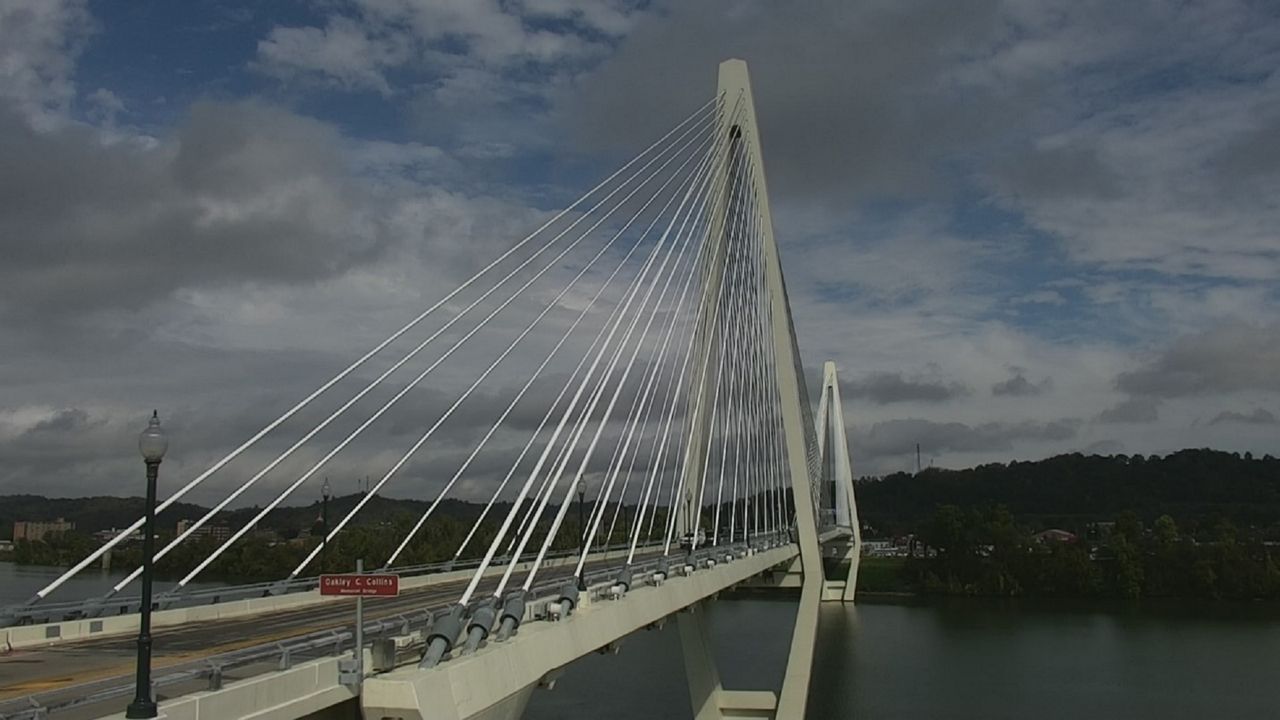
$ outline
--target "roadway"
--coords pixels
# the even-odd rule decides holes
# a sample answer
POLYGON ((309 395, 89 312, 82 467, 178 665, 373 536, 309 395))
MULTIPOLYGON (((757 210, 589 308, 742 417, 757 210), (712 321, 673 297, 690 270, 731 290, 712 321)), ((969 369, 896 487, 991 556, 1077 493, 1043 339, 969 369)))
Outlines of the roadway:
MULTIPOLYGON (((323 630, 348 628, 354 625, 354 599, 239 618, 190 623, 156 629, 153 640, 153 668, 157 670, 228 652, 289 639, 323 630)), ((0 702, 37 693, 53 693, 58 699, 77 697, 77 686, 117 678, 121 684, 132 682, 137 636, 128 635, 69 642, 42 648, 19 649, 0 657, 0 702)), ((458 599, 468 580, 460 580, 403 591, 397 598, 366 598, 365 613, 367 621, 418 611, 447 607, 458 599)), ((93 718, 125 709, 129 696, 95 704, 93 718)), ((546 569, 539 574, 539 581, 572 576, 573 564, 546 569)), ((620 557, 587 563, 589 572, 620 565, 620 557)), ((481 582, 479 597, 483 597, 497 587, 498 576, 492 576, 481 582)), ((513 574, 512 587, 517 587, 524 581, 524 573, 513 574)), ((174 688, 165 688, 161 694, 172 697, 174 688)), ((275 668, 265 665, 254 672, 265 672, 275 668)))

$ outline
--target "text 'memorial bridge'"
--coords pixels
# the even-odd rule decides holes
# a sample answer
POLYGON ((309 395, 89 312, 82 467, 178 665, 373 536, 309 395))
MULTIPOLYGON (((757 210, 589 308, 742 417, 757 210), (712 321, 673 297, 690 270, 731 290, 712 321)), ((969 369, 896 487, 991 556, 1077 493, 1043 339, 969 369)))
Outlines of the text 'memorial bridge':
MULTIPOLYGON (((615 647, 627 635, 674 619, 679 631, 694 718, 801 718, 804 714, 821 600, 853 601, 861 544, 836 368, 826 362, 816 416, 805 383, 771 217, 762 151, 745 62, 722 62, 716 95, 592 189, 440 299, 160 503, 161 512, 206 482, 229 489, 222 501, 154 548, 157 561, 200 540, 210 549, 160 592, 152 603, 157 655, 151 686, 168 718, 449 718, 477 720, 519 718, 536 688, 548 686, 576 658, 615 647), (378 474, 356 505, 278 582, 199 590, 191 584, 300 487, 314 488, 356 442, 378 474), (723 591, 740 586, 789 589, 800 599, 780 690, 727 690, 721 686, 702 607, 723 591), (444 484, 387 555, 364 562, 401 577, 399 597, 369 603, 363 623, 351 623, 352 602, 318 592, 317 559, 375 497, 428 476, 444 484), (422 564, 414 556, 442 502, 463 492, 490 498, 449 561, 422 564), (219 542, 207 543, 213 517, 255 486, 273 498, 219 542), (594 501, 580 523, 565 518, 589 488, 594 501), (450 432, 463 419, 478 430, 450 432)), ((22 605, 0 611, 0 718, 113 716, 134 691, 130 660, 141 598, 129 594, 140 568, 92 601, 59 600, 59 589, 145 525, 140 518, 22 605)))

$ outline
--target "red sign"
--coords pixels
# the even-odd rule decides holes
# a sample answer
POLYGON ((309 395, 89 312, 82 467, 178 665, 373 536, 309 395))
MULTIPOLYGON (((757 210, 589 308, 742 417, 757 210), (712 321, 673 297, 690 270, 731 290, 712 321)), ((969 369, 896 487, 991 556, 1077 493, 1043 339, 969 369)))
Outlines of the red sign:
POLYGON ((397 596, 399 592, 399 576, 392 574, 333 574, 320 576, 320 595, 357 596, 397 596))

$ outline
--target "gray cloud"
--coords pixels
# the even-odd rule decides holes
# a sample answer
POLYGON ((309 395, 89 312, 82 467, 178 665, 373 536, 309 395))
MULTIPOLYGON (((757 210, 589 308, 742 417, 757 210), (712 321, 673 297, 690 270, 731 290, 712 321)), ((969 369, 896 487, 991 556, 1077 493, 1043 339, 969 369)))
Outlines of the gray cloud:
POLYGON ((1024 371, 1020 368, 1011 368, 1012 376, 1005 380, 993 384, 991 390, 994 396, 1008 396, 1021 397, 1041 395, 1052 387, 1052 382, 1050 378, 1045 378, 1039 382, 1031 382, 1025 376, 1024 371))
POLYGON ((995 172, 1006 191, 1014 195, 1039 199, 1061 197, 1086 197, 1098 199, 1113 197, 1121 192, 1121 179, 1105 162, 1096 147, 1076 147, 1064 145, 1059 146, 1027 148, 998 164, 995 172))
POLYGON ((37 307, 41 315, 115 308, 138 308, 181 287, 260 281, 305 282, 331 276, 377 255, 386 243, 374 219, 361 217, 361 189, 347 180, 336 131, 325 124, 256 103, 197 103, 173 136, 150 148, 131 141, 107 144, 85 127, 70 126, 38 133, 17 116, 0 108, 0 249, 6 260, 0 267, 0 312, 24 317, 37 307))
POLYGON ((75 85, 72 78, 76 58, 94 29, 94 23, 87 9, 87 0, 11 0, 0 6, 0 68, 0 101, 9 101, 23 115, 40 124, 51 123, 70 106, 75 94, 75 85))
MULTIPOLYGON (((335 104, 332 94, 400 123, 411 144, 354 111, 335 115, 343 129, 260 101, 204 103, 153 113, 144 88, 75 86, 75 56, 91 28, 85 3, 18 0, 0 10, 1 84, 0 191, 0 492, 16 488, 71 494, 137 489, 135 437, 151 407, 159 407, 175 439, 161 482, 188 480, 390 330, 538 225, 551 208, 600 177, 601 155, 628 155, 712 94, 715 64, 730 55, 751 61, 778 229, 802 340, 849 367, 918 368, 932 359, 982 391, 989 371, 1014 360, 1054 374, 1063 415, 1089 415, 1117 398, 1091 373, 1120 364, 1130 350, 1118 337, 1164 337, 1178 327, 1202 328, 1219 317, 1274 317, 1272 215, 1275 113, 1257 102, 1269 89, 1275 35, 1246 8, 1220 4, 1073 4, 1054 8, 1000 0, 874 3, 591 3, 557 0, 481 4, 448 18, 436 6, 377 0, 319 7, 314 27, 276 27, 245 43, 253 88, 323 114, 335 104), (1017 302, 1059 303, 1074 313, 1079 292, 1026 294, 1025 272, 1078 274, 1091 283, 1095 260, 1179 273, 1138 285, 1069 348, 1052 327, 1015 325, 992 312, 1017 302), (1144 287, 1187 299, 1186 276, 1219 273, 1232 258, 1255 283, 1257 313, 1207 297, 1195 320, 1154 301, 1144 287), (1204 74, 1168 88, 1149 79, 1183 67, 1204 68, 1204 74), (988 202, 1006 219, 969 211, 988 202), (112 123, 144 123, 153 138, 112 123), (1212 75, 1225 67, 1234 79, 1222 87, 1212 75), (1023 297, 1000 302, 1010 282, 1023 297)), ((1000 403, 951 377, 898 371, 855 377, 844 393, 876 421, 855 438, 868 457, 908 454, 914 446, 986 460, 1089 441, 1079 420, 1021 422, 999 416, 1000 403), (967 423, 892 418, 900 402, 948 403, 967 423)), ((1210 407, 1250 407, 1249 401, 1213 395, 1274 389, 1274 342, 1223 335, 1172 346, 1116 382, 1129 399, 1103 416, 1154 419, 1155 398, 1203 397, 1210 407)), ((325 468, 336 481, 388 468, 500 348, 519 318, 503 317, 325 468)), ((450 475, 523 379, 505 366, 450 420, 390 486, 392 493, 426 494, 450 475)), ((461 495, 481 497, 508 466, 569 370, 557 364, 529 395, 460 485, 461 495)), ((328 395, 193 499, 215 499, 337 405, 328 395)), ((1201 443, 1183 421, 1188 400, 1161 408, 1161 425, 1105 428, 1137 451, 1163 450, 1151 443, 1201 443)), ((1049 381, 1013 368, 990 394, 1029 397, 1049 390, 1049 381)), ((319 457, 305 451, 243 500, 257 501, 319 457)), ((234 92, 246 79, 232 71, 168 99, 234 92)), ((1266 427, 1201 428, 1204 437, 1263 435, 1266 427)), ((351 414, 359 421, 387 395, 377 392, 351 414)), ((334 426, 316 439, 334 443, 349 427, 334 426)), ((522 351, 512 361, 527 369, 539 354, 522 351)), ((617 446, 615 421, 603 447, 617 446)))
POLYGON ((1237 191, 1252 192, 1259 190, 1257 181, 1273 178, 1280 173, 1280 115, 1268 118, 1253 130, 1235 139, 1220 151, 1211 163, 1218 173, 1223 184, 1237 191))
POLYGON ((1257 408, 1247 413, 1232 411, 1223 411, 1216 415, 1208 424, 1213 425, 1224 423, 1233 423, 1259 425, 1270 425, 1277 424, 1277 417, 1268 410, 1261 408, 1257 408))
POLYGON ((1250 390, 1280 391, 1280 375, 1275 371, 1280 365, 1280 326, 1255 326, 1233 323, 1179 339, 1139 369, 1121 374, 1116 381, 1117 388, 1130 394, 1169 398, 1217 392, 1230 392, 1250 390))
POLYGON ((935 403, 944 402, 968 395, 971 391, 963 384, 923 376, 907 377, 899 372, 875 372, 855 380, 841 381, 841 394, 846 397, 867 399, 877 404, 917 401, 935 403))
POLYGON ((47 436, 56 438, 63 441, 75 441, 73 436, 91 426, 90 416, 85 410, 78 408, 71 408, 58 411, 51 416, 38 422, 23 433, 24 439, 29 439, 34 436, 47 436))
POLYGON ((992 422, 973 425, 956 422, 937 422, 921 419, 903 419, 876 423, 866 430, 855 432, 852 441, 858 455, 873 459, 913 453, 917 442, 925 453, 1010 451, 1016 441, 1064 441, 1076 437, 1082 424, 1079 419, 1068 418, 1046 422, 1029 421, 1011 422, 992 422))
POLYGON ((942 149, 982 137, 1007 100, 985 88, 960 90, 943 79, 959 60, 987 52, 1004 37, 997 1, 968 0, 943 4, 909 3, 878 4, 834 2, 807 4, 752 2, 729 5, 716 3, 671 3, 639 20, 616 52, 588 75, 566 89, 558 110, 578 142, 587 141, 590 149, 630 147, 636 136, 651 136, 711 97, 718 62, 736 56, 749 61, 760 127, 769 152, 769 178, 776 198, 847 204, 850 192, 865 196, 931 193, 938 189, 935 164, 942 149))
POLYGON ((1125 447, 1122 442, 1112 439, 1107 439, 1094 442, 1085 447, 1083 451, 1086 454, 1109 455, 1116 455, 1124 452, 1125 447))
POLYGON ((1148 423, 1155 422, 1158 418, 1158 408, 1161 400, 1145 397, 1134 397, 1123 400, 1114 406, 1103 411, 1096 417, 1098 421, 1104 423, 1148 423))

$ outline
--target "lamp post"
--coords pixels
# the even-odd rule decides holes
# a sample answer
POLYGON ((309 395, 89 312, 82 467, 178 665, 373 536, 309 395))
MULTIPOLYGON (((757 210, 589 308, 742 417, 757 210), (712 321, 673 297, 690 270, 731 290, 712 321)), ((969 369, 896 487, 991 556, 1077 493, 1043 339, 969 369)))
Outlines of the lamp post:
POLYGON ((126 718, 153 718, 157 716, 157 705, 151 693, 151 619, 156 493, 158 470, 168 445, 168 441, 161 427, 157 412, 154 411, 147 427, 139 436, 139 448, 146 466, 147 489, 143 546, 142 596, 140 607, 140 627, 137 642, 136 679, 135 697, 126 710, 126 718))
POLYGON ((580 482, 577 490, 578 500, 578 515, 580 535, 579 540, 579 555, 585 551, 586 534, 587 530, 585 520, 585 489, 580 482))
MULTIPOLYGON (((587 531, 585 517, 585 481, 580 480, 578 486, 578 515, 580 532, 579 545, 579 555, 582 556, 585 552, 586 535, 587 531)), ((586 590, 587 588, 585 581, 585 567, 583 572, 578 575, 578 586, 579 590, 586 590)))
POLYGON ((329 519, 328 512, 328 504, 331 494, 331 486, 326 476, 321 488, 322 498, 322 511, 321 516, 322 528, 321 569, 322 573, 327 561, 327 540, 329 519))

